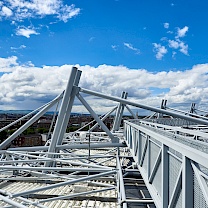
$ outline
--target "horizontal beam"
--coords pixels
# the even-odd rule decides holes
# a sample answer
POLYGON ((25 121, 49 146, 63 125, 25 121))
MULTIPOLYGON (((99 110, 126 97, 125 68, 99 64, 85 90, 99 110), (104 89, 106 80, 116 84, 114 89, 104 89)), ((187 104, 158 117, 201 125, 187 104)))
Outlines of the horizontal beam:
POLYGON ((68 199, 66 200, 73 198, 85 195, 97 193, 111 190, 115 189, 115 187, 110 187, 108 188, 93 190, 85 192, 75 193, 68 195, 64 196, 60 196, 46 199, 40 200, 39 203, 43 203, 52 201, 57 200, 61 200, 68 199))
POLYGON ((79 88, 80 92, 82 92, 87 94, 92 95, 103 98, 118 102, 129 105, 144 109, 159 113, 160 113, 168 115, 175 117, 181 118, 187 120, 201 124, 203 124, 208 125, 208 121, 206 120, 201 119, 188 116, 189 115, 184 115, 180 113, 170 111, 163 109, 150 106, 142 104, 129 101, 125 99, 123 99, 116 97, 107 95, 93 91, 82 88, 79 88))
MULTIPOLYGON (((92 144, 90 145, 90 149, 95 149, 113 147, 126 147, 126 144, 124 143, 114 143, 108 142, 110 143, 104 143, 92 144)), ((34 147, 24 147, 14 148, 10 148, 7 150, 12 151, 38 151, 43 150, 47 151, 48 150, 48 146, 36 146, 34 147)), ((57 150, 70 149, 87 149, 89 148, 89 144, 75 144, 77 145, 72 144, 70 145, 57 145, 57 150)), ((0 154, 3 153, 5 153, 4 149, 2 152, 0 150, 0 154)))
POLYGON ((107 167, 103 168, 69 168, 59 167, 61 168, 57 167, 39 167, 23 166, 0 166, 0 169, 11 170, 22 170, 22 171, 26 170, 30 170, 45 171, 67 171, 72 172, 76 171, 85 172, 106 172, 110 170, 112 170, 112 168, 105 168, 107 167))
POLYGON ((63 186, 77 183, 92 179, 93 180, 97 178, 99 178, 103 176, 108 176, 112 174, 115 174, 116 172, 116 170, 112 170, 114 171, 110 171, 98 174, 88 176, 77 179, 67 181, 58 183, 57 184, 49 185, 45 187, 36 188, 36 189, 26 191, 15 194, 13 194, 13 197, 23 196, 35 193, 37 192, 46 190, 59 187, 63 186))

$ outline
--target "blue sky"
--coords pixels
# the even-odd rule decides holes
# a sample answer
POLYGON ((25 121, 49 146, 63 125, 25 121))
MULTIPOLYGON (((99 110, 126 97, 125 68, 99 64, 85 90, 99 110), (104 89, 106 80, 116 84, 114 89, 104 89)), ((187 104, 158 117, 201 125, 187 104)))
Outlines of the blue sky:
MULTIPOLYGON (((78 65, 86 73, 86 68, 90 68, 94 72, 93 76, 97 76, 95 71, 105 74, 106 68, 113 67, 119 72, 124 73, 122 69, 118 69, 118 66, 127 68, 125 74, 119 75, 128 77, 129 71, 137 71, 138 76, 144 69, 147 75, 160 76, 162 72, 166 76, 171 71, 183 76, 197 66, 205 68, 208 60, 207 17, 208 2, 205 0, 198 1, 194 0, 189 1, 181 0, 162 0, 158 1, 152 0, 90 0, 86 1, 80 0, 47 0, 43 1, 39 0, 5 0, 0 2, 0 26, 1 30, 0 37, 0 79, 5 82, 5 76, 11 80, 15 77, 21 76, 18 68, 32 72, 36 68, 43 71, 48 67, 52 68, 57 67, 54 73, 58 73, 61 67, 74 65, 78 65)), ((163 96, 167 96, 170 100, 177 100, 170 92, 176 88, 191 89, 190 86, 194 87, 198 90, 205 90, 205 86, 195 87, 196 81, 186 80, 182 81, 180 76, 174 85, 160 86, 161 81, 159 78, 157 84, 144 84, 136 88, 129 89, 131 92, 144 90, 142 96, 145 103, 149 97, 156 99, 152 104, 157 104, 159 99, 163 96), (183 88, 188 82, 188 87, 183 88)), ((3 108, 20 108, 16 105, 10 103, 16 99, 15 95, 9 96, 11 90, 13 85, 11 84, 7 87, 1 83, 3 90, 0 102, 3 108)), ((178 101, 178 102, 200 102, 207 100, 202 98, 201 94, 194 97, 191 90, 192 96, 178 101)), ((31 101, 24 90, 21 90, 21 99, 27 101, 31 105, 31 101)), ((24 89, 30 82, 22 82, 21 78, 18 78, 19 82, 24 89)), ((115 95, 119 94, 122 86, 118 86, 117 90, 113 91, 115 95)), ((42 96, 50 97, 50 95, 44 94, 41 90, 40 101, 42 96)), ((204 69, 198 73, 204 77, 204 69)), ((132 99, 138 99, 133 92, 132 99)), ((30 96, 39 93, 34 91, 30 96)), ((34 79, 38 79, 36 75, 34 73, 34 79)), ((27 109, 29 104, 23 107, 27 109)), ((91 86, 96 84, 92 81, 91 86)), ((103 88, 107 87, 104 82, 103 88)), ((179 91, 185 95, 184 91, 179 91)), ((161 76, 161 79, 167 79, 161 76)), ((105 90, 99 89, 104 92, 105 90)))
MULTIPOLYGON (((207 62, 208 54, 207 41, 207 30, 206 26, 208 22, 207 15, 208 2, 204 0, 200 1, 193 0, 188 2, 184 0, 176 1, 156 1, 152 0, 142 1, 134 0, 130 1, 124 0, 87 0, 89 1, 77 0, 71 1, 63 1, 63 5, 69 5, 74 4, 74 8, 81 9, 73 17, 66 20, 65 22, 57 18, 57 15, 49 15, 45 14, 41 16, 35 13, 33 17, 23 18, 19 21, 15 20, 14 13, 10 16, 2 16, 2 21, 0 22, 1 30, 0 53, 2 57, 13 56, 18 56, 18 60, 22 63, 30 61, 37 66, 50 65, 76 64, 97 66, 101 64, 122 65, 132 68, 145 68, 152 71, 162 70, 187 69, 196 64, 207 62), (168 41, 175 40, 178 30, 187 27, 187 32, 180 39, 188 48, 186 53, 182 53, 178 49, 170 47, 168 41), (157 52, 153 44, 159 44, 165 47, 167 52, 159 61, 155 56, 157 52), (29 38, 22 35, 17 35, 18 28, 30 29, 38 34, 31 34, 29 38), (11 21, 15 21, 14 25, 11 21), (24 46, 24 48, 19 47, 24 46)), ((9 4, 6 0, 2 3, 10 9, 9 4)), ((35 12, 31 10, 30 13, 35 12)))

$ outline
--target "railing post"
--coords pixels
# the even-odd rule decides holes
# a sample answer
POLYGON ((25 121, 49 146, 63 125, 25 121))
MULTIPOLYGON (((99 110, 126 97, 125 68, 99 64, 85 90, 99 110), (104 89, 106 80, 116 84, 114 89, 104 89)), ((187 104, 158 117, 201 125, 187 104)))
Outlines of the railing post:
POLYGON ((188 157, 183 156, 183 161, 182 166, 183 164, 182 175, 182 208, 188 208, 193 207, 194 201, 193 196, 193 188, 194 190, 193 183, 193 170, 192 168, 190 159, 186 158, 188 157))
POLYGON ((169 159, 168 150, 168 146, 167 146, 163 144, 162 145, 162 161, 161 159, 162 165, 162 191, 161 189, 162 197, 162 208, 166 208, 168 207, 169 199, 169 159))

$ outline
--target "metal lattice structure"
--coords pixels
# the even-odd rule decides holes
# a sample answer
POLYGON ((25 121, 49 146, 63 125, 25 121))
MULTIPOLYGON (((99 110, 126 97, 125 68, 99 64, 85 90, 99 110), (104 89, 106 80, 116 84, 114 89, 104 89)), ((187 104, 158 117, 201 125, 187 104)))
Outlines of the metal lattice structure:
POLYGON ((33 115, 29 120, 4 141, 0 145, 1 152, 0 167, 0 207, 28 207, 32 208, 37 207, 122 207, 174 208, 208 207, 208 134, 204 131, 208 124, 207 117, 196 114, 197 110, 195 104, 191 104, 191 109, 188 113, 166 107, 167 101, 162 101, 161 109, 129 101, 126 92, 122 92, 121 98, 107 95, 79 87, 81 72, 73 66, 66 90, 50 102, 29 114, 1 129, 3 131, 26 117, 33 115), (42 116, 53 106, 61 101, 61 105, 52 135, 43 146, 10 148, 9 144, 19 135, 42 116), (80 130, 66 134, 66 130, 75 97, 80 101, 97 123, 87 131, 80 130), (99 117, 90 106, 82 93, 118 102, 117 106, 107 113, 99 117), (153 115, 146 119, 138 120, 129 106, 132 106, 152 111, 153 115), (108 129, 103 121, 115 111, 115 117, 112 129, 108 129), (125 107, 135 119, 124 121, 124 125, 121 129, 121 123, 125 107), (99 125, 104 132, 97 132, 93 131, 99 125))

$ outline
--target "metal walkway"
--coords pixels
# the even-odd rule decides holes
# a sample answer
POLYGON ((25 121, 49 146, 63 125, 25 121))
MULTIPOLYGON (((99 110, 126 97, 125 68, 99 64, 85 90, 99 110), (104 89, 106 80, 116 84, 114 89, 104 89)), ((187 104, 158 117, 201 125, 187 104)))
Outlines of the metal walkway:
POLYGON ((50 102, 29 114, 1 129, 0 132, 31 115, 31 119, 29 120, 5 140, 0 145, 0 206, 5 208, 14 207, 28 207, 32 208, 39 207, 43 208, 50 207, 56 208, 67 207, 115 207, 132 208, 136 207, 145 208, 204 208, 208 207, 208 136, 206 132, 208 121, 206 117, 195 114, 196 110, 194 104, 188 114, 181 111, 168 108, 164 100, 160 108, 153 107, 129 101, 126 92, 122 92, 121 98, 106 95, 78 87, 81 72, 73 66, 66 90, 50 102), (59 112, 51 138, 48 138, 45 146, 23 147, 13 148, 9 147, 11 142, 33 123, 61 101, 59 112), (88 110, 96 123, 85 132, 80 130, 66 134, 65 132, 75 98, 88 110), (115 101, 119 103, 111 110, 102 116, 97 115, 86 100, 84 94, 115 101), (153 115, 147 119, 139 120, 129 106, 136 107, 152 111, 153 115), (105 119, 115 111, 115 117, 112 129, 108 129, 104 123, 105 119), (124 126, 120 129, 124 108, 128 110, 134 119, 124 121, 124 126), (99 125, 104 132, 95 132, 94 129, 99 125))

